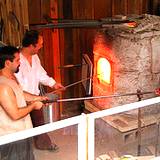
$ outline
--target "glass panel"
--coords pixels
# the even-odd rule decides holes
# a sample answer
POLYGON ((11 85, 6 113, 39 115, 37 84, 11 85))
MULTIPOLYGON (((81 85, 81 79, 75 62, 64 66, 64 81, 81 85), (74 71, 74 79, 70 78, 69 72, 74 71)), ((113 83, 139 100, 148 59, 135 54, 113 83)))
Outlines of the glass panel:
POLYGON ((157 105, 147 106, 143 108, 136 110, 131 110, 131 111, 104 117, 95 120, 95 156, 96 160, 105 159, 110 160, 108 159, 121 160, 128 156, 127 160, 132 157, 132 159, 136 157, 136 160, 151 160, 155 155, 159 156, 160 154, 160 148, 159 144, 160 140, 159 132, 160 118, 160 111, 159 113, 160 108, 158 104, 157 105))
POLYGON ((61 129, 48 133, 51 138, 52 142, 58 144, 56 145, 60 148, 58 150, 54 152, 50 151, 43 151, 35 149, 34 151, 36 159, 39 160, 45 160, 43 159, 52 160, 67 160, 65 159, 73 160, 77 159, 78 155, 78 147, 77 149, 78 144, 77 129, 77 125, 73 125, 75 126, 64 127, 66 128, 61 129))
MULTIPOLYGON (((65 128, 54 131, 48 133, 49 137, 50 137, 53 144, 55 143, 58 147, 58 149, 56 150, 42 150, 38 149, 35 147, 35 143, 32 141, 31 142, 31 146, 33 146, 33 150, 34 156, 36 160, 64 160, 68 159, 69 160, 73 160, 78 159, 78 140, 77 129, 77 125, 72 125, 74 126, 65 127, 65 128)), ((7 149, 4 149, 6 150, 0 153, 5 154, 9 154, 7 153, 9 150, 12 155, 12 159, 19 160, 18 156, 22 158, 23 154, 24 148, 26 148, 27 152, 27 156, 28 156, 29 156, 28 149, 28 145, 25 147, 25 146, 21 141, 17 141, 19 148, 18 154, 14 154, 17 149, 18 148, 14 146, 13 149, 14 149, 12 153, 8 148, 10 145, 11 147, 11 143, 7 144, 7 149), (16 158, 13 158, 14 157, 16 158)), ((40 141, 45 145, 46 141, 42 138, 44 137, 40 137, 40 141)), ((1 147, 0 149, 2 149, 2 146, 5 146, 3 145, 0 146, 1 147)), ((0 157, 1 160, 3 158, 1 157, 0 157)), ((24 158, 25 159, 27 159, 27 158, 28 157, 24 158)), ((33 159, 28 158, 29 159, 31 160, 33 159)), ((23 140, 26 141, 26 140, 27 139, 23 140)), ((2 155, 0 155, 0 156, 4 156, 2 155)), ((33 141, 33 138, 31 138, 32 139, 33 141)))

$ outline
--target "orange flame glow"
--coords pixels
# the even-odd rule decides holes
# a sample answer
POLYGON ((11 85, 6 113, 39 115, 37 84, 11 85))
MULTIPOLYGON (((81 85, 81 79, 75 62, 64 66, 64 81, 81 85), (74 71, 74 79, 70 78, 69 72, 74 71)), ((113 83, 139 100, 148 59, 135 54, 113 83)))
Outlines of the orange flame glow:
POLYGON ((110 81, 111 77, 111 66, 108 60, 104 58, 100 58, 98 61, 97 66, 97 72, 98 78, 100 82, 104 82, 110 84, 111 80, 110 81))

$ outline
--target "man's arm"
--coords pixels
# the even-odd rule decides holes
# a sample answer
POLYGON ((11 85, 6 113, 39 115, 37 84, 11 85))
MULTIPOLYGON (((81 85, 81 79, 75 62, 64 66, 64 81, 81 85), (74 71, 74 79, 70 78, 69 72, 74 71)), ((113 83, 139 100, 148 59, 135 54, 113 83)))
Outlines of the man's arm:
POLYGON ((37 109, 37 110, 41 108, 43 105, 43 103, 38 101, 35 102, 31 104, 21 108, 19 108, 17 102, 16 97, 13 91, 9 86, 5 85, 0 85, 0 103, 2 107, 4 110, 12 120, 16 120, 20 119, 24 117, 32 111, 32 110, 37 109))
POLYGON ((64 86, 60 83, 57 83, 52 77, 48 76, 48 75, 44 68, 42 66, 39 58, 36 54, 36 56, 34 56, 35 58, 36 63, 37 61, 37 69, 39 73, 39 77, 37 78, 39 78, 39 82, 46 86, 49 86, 51 88, 63 90, 65 90, 64 86))
POLYGON ((46 86, 52 87, 56 82, 52 77, 50 77, 42 66, 39 58, 38 55, 36 55, 32 56, 32 58, 33 61, 36 65, 37 71, 37 76, 39 77, 35 77, 39 79, 39 82, 46 86))
POLYGON ((27 102, 36 101, 42 101, 47 100, 49 99, 45 96, 38 96, 25 91, 23 91, 25 99, 27 102))
POLYGON ((39 82, 46 86, 52 87, 52 86, 56 84, 56 82, 53 78, 49 76, 42 66, 39 66, 39 82))

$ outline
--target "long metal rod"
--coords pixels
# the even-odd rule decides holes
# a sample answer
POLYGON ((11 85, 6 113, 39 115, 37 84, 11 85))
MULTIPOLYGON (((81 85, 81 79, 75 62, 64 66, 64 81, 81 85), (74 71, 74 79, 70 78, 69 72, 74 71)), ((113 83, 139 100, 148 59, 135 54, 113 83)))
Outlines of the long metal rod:
POLYGON ((120 24, 132 22, 134 21, 127 20, 121 21, 122 20, 118 21, 119 20, 115 21, 98 21, 94 20, 96 21, 88 21, 84 22, 86 21, 82 22, 82 21, 74 23, 75 22, 64 22, 58 23, 60 22, 45 24, 30 24, 30 28, 34 29, 47 28, 52 28, 56 29, 61 28, 85 28, 83 27, 88 28, 98 28, 103 27, 104 24, 106 26, 107 25, 120 24))
POLYGON ((69 65, 59 66, 58 69, 70 68, 75 67, 81 67, 83 65, 88 65, 86 64, 67 64, 69 65))
MULTIPOLYGON (((63 102, 70 101, 85 100, 95 99, 108 98, 119 97, 126 96, 130 96, 137 95, 137 93, 128 93, 126 94, 118 94, 106 96, 96 96, 88 97, 74 98, 65 99, 57 100, 57 102, 63 102)), ((150 94, 155 92, 141 92, 141 95, 146 94, 150 94)))
MULTIPOLYGON (((93 78, 102 74, 103 74, 105 73, 102 73, 92 76, 82 79, 81 80, 65 86, 63 87, 66 89, 70 87, 80 83, 86 81, 90 79, 94 79, 93 78)), ((57 89, 49 93, 55 94, 54 93, 65 90, 62 88, 58 89, 57 89)))
MULTIPOLYGON (((138 133, 138 143, 137 152, 137 156, 140 156, 141 154, 141 141, 142 137, 141 139, 142 133, 142 124, 141 120, 142 120, 141 108, 138 108, 138 131, 137 129, 138 133)), ((137 90, 137 93, 138 101, 141 101, 142 97, 141 95, 142 95, 140 90, 137 90)))
MULTIPOLYGON (((140 93, 135 92, 137 93, 131 93, 121 94, 117 94, 106 96, 95 96, 87 97, 73 98, 64 99, 54 100, 49 100, 43 101, 41 102, 46 103, 61 102, 66 102, 73 101, 88 100, 96 99, 107 98, 121 97, 124 96, 133 96, 138 94, 140 93)), ((154 91, 151 91, 147 92, 141 92, 140 95, 149 94, 156 93, 154 91)))
MULTIPOLYGON (((65 90, 66 89, 70 87, 85 81, 89 79, 92 79, 94 77, 89 77, 85 78, 81 80, 71 84, 64 86, 65 90)), ((59 88, 61 89, 58 89, 52 92, 49 92, 53 94, 59 91, 62 91, 63 89, 64 88, 59 88)))
POLYGON ((157 157, 158 156, 158 152, 159 138, 159 133, 160 123, 160 119, 158 117, 156 124, 157 125, 156 134, 155 147, 155 156, 157 157))
POLYGON ((34 28, 38 29, 39 28, 70 28, 78 28, 87 27, 91 28, 91 27, 95 28, 100 27, 105 27, 107 25, 111 25, 116 24, 114 25, 121 24, 130 22, 134 22, 138 19, 144 18, 142 17, 144 16, 128 17, 126 19, 112 18, 114 17, 103 18, 99 20, 89 19, 88 21, 86 18, 86 20, 74 19, 70 20, 64 19, 54 19, 45 16, 44 18, 50 23, 40 24, 30 24, 30 28, 34 28))

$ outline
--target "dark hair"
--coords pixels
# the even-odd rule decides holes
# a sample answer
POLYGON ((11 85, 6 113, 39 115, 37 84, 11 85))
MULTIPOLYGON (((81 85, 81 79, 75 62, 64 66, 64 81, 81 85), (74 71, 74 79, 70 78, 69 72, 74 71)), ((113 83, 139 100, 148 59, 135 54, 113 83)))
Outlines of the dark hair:
POLYGON ((28 32, 27 30, 24 36, 22 41, 22 45, 23 47, 27 47, 32 44, 33 45, 35 46, 38 42, 39 35, 40 35, 38 31, 34 30, 29 30, 28 32))
POLYGON ((3 69, 5 66, 5 61, 8 60, 12 62, 13 62, 14 57, 15 58, 14 54, 17 52, 19 52, 19 49, 15 48, 17 47, 9 46, 3 46, 5 47, 0 47, 0 69, 3 69))

